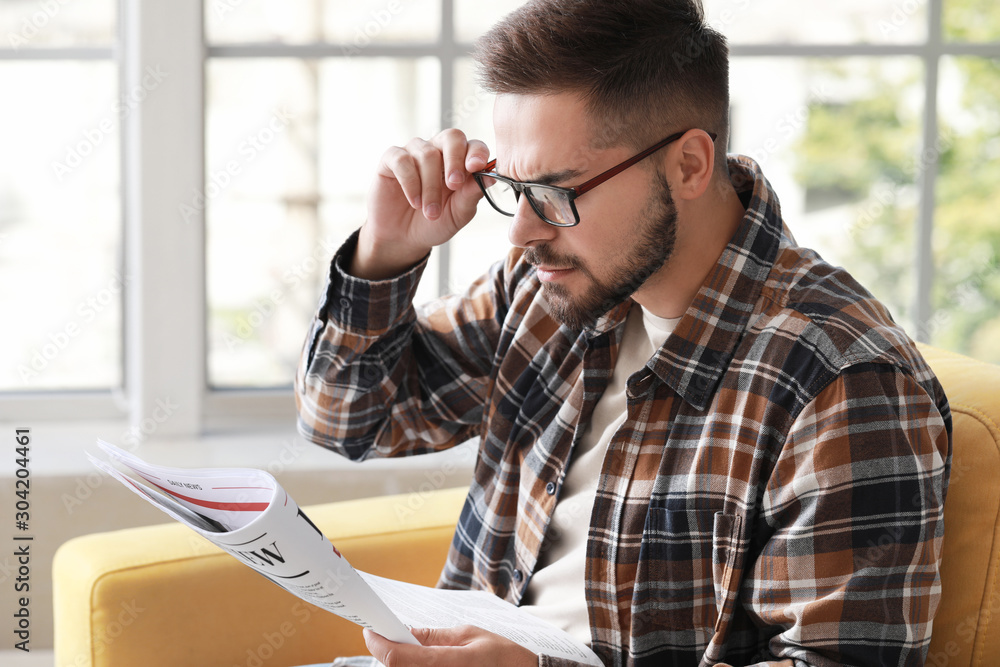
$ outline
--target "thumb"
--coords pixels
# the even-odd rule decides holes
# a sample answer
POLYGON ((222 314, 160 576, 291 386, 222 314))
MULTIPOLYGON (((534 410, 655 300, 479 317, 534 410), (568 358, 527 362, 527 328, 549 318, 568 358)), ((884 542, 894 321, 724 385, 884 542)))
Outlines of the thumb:
POLYGON ((459 628, 411 628, 411 634, 424 646, 457 646, 463 644, 464 635, 459 628))
POLYGON ((476 214, 479 200, 483 197, 482 191, 474 178, 470 175, 460 189, 452 193, 449 203, 453 217, 458 225, 462 227, 473 219, 476 214))

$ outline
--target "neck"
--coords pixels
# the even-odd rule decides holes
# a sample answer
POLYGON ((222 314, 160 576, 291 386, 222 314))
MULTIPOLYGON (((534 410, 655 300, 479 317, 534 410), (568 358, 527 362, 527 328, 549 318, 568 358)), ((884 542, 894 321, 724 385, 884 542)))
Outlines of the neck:
POLYGON ((718 188, 714 197, 706 196, 694 201, 675 201, 678 213, 676 242, 673 253, 662 268, 649 278, 633 296, 634 300, 653 314, 665 318, 676 318, 683 315, 717 263, 720 256, 740 224, 746 211, 730 183, 723 187, 718 188))

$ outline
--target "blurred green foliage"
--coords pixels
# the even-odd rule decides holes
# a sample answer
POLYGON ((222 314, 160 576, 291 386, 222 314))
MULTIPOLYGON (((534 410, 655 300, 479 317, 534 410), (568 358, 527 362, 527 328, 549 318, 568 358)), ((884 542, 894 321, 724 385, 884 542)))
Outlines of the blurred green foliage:
POLYGON ((997 18, 997 9, 996 0, 944 0, 943 25, 945 38, 949 40, 974 42, 993 41, 1000 41, 1000 22, 997 18))
MULTIPOLYGON (((840 192, 845 200, 856 202, 854 223, 849 231, 852 263, 848 268, 907 326, 911 336, 928 338, 933 344, 989 361, 1000 362, 1000 61, 964 55, 942 59, 939 101, 939 139, 935 146, 921 146, 919 108, 915 113, 906 101, 922 98, 922 77, 902 77, 872 61, 864 94, 846 100, 813 102, 804 136, 797 148, 796 177, 807 192, 840 192), (933 245, 934 259, 933 315, 928 322, 912 322, 912 285, 916 284, 915 236, 919 175, 924 168, 937 168, 933 245)), ((1000 16, 991 0, 946 0, 946 34, 955 39, 999 38, 1000 16)), ((818 65, 824 76, 836 78, 859 75, 834 62, 818 65)))

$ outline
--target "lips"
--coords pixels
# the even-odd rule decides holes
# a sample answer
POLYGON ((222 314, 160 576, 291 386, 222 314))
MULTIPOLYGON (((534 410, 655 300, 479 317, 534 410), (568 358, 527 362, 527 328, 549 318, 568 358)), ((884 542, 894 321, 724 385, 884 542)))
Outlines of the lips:
POLYGON ((546 244, 530 247, 525 250, 524 259, 536 268, 536 274, 541 282, 546 283, 560 280, 583 266, 576 258, 568 255, 561 255, 552 251, 546 244))
POLYGON ((560 279, 575 270, 570 268, 559 269, 555 268, 551 268, 540 266, 536 266, 536 272, 541 282, 551 282, 560 279))

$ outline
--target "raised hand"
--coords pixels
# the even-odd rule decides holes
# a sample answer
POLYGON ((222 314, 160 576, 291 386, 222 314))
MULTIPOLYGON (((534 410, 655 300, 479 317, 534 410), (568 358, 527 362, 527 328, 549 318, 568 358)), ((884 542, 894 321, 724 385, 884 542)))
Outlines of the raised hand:
POLYGON ((427 140, 415 138, 403 147, 391 147, 382 155, 368 197, 368 218, 362 228, 357 250, 350 271, 353 275, 368 279, 382 279, 396 275, 416 263, 434 247, 449 240, 472 219, 482 193, 471 174, 484 168, 489 158, 489 150, 482 141, 468 139, 460 130, 448 129, 427 140))

